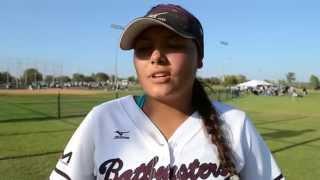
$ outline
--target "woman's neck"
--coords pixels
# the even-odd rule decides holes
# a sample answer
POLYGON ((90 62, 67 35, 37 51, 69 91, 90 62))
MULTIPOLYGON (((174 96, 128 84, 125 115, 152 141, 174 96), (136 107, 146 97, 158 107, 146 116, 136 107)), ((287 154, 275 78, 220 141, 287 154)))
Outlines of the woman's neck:
POLYGON ((157 126, 167 139, 169 139, 174 132, 191 114, 193 112, 191 104, 191 95, 190 98, 183 98, 175 99, 171 101, 162 101, 151 97, 147 97, 145 103, 143 107, 143 110, 145 113, 157 126))

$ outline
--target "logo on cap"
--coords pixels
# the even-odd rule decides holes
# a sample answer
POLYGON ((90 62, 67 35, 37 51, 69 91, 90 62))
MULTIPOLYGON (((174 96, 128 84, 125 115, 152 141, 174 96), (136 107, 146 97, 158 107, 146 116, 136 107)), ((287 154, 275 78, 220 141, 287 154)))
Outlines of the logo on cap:
POLYGON ((165 18, 157 17, 160 15, 164 15, 169 13, 167 12, 160 12, 162 13, 151 14, 147 16, 153 18, 158 19, 165 22, 167 20, 165 18))

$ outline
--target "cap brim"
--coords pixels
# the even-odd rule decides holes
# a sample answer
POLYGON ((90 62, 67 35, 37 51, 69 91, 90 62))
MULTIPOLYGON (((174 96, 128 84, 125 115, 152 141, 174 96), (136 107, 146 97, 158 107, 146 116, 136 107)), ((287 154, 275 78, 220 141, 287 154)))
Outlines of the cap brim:
POLYGON ((194 39, 194 37, 193 36, 189 36, 180 32, 176 31, 173 27, 161 21, 154 18, 147 17, 143 17, 141 18, 137 18, 127 25, 122 34, 120 40, 120 48, 124 50, 128 50, 132 49, 134 44, 133 44, 137 36, 146 29, 152 26, 156 26, 158 25, 163 26, 171 30, 176 33, 185 38, 189 38, 194 39))

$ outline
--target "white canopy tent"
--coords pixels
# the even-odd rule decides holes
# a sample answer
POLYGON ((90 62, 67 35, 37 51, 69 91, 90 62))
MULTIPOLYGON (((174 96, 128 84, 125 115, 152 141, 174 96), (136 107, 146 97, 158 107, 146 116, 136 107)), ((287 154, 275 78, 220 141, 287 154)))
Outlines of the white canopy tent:
POLYGON ((238 88, 240 88, 240 90, 245 90, 249 88, 257 88, 259 86, 270 86, 274 85, 265 81, 259 80, 251 80, 243 83, 241 83, 235 86, 238 88))

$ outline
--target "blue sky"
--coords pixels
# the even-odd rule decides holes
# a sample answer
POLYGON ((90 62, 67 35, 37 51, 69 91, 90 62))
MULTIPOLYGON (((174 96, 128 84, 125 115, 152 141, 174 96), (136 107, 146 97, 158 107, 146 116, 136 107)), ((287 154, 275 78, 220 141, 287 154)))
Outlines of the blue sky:
POLYGON ((88 74, 95 72, 106 72, 110 74, 115 72, 115 58, 118 57, 118 72, 120 76, 124 77, 136 74, 132 64, 132 52, 126 52, 118 49, 118 42, 121 31, 110 28, 111 24, 125 25, 134 18, 143 15, 154 5, 160 3, 173 3, 181 5, 197 16, 203 25, 205 37, 205 51, 204 66, 198 73, 202 76, 220 76, 224 74, 243 74, 252 79, 269 79, 273 80, 284 79, 286 73, 290 71, 295 72, 298 80, 307 82, 311 74, 320 75, 320 1, 314 0, 270 0, 266 1, 260 0, 246 0, 238 1, 234 0, 164 1, 141 0, 9 0, 0 0, 0 71, 7 70, 17 75, 20 70, 31 66, 39 68, 45 74, 71 74, 77 72, 88 74), (226 41, 230 44, 226 46, 218 42, 226 41))

